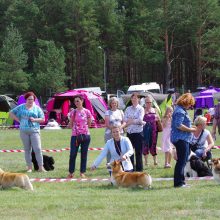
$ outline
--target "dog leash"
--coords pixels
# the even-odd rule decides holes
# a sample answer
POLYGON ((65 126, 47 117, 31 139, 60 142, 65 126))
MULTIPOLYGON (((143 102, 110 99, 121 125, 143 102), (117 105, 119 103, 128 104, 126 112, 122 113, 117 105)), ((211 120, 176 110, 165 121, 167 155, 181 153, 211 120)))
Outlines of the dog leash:
MULTIPOLYGON (((120 147, 119 148, 118 144, 116 140, 114 140, 114 143, 117 154, 121 157, 122 157, 122 153, 120 147)), ((119 139, 119 143, 120 145, 120 141, 119 139)))

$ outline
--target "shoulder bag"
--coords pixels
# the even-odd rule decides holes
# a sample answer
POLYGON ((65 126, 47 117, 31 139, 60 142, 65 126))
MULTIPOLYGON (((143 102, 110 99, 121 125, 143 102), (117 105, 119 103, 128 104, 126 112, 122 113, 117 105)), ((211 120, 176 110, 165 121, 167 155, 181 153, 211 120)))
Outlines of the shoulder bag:
POLYGON ((197 141, 195 142, 197 143, 190 144, 190 147, 191 151, 195 152, 198 148, 198 145, 200 144, 198 144, 203 134, 204 130, 203 129, 197 141))

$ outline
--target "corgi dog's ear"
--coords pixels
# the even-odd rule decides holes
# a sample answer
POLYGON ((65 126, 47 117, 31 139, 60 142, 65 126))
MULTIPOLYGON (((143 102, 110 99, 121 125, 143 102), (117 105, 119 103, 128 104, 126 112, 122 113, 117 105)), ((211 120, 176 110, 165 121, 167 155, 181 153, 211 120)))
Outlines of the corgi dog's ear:
POLYGON ((212 161, 213 164, 216 165, 219 163, 219 158, 213 158, 212 161))
POLYGON ((115 160, 110 164, 113 166, 115 166, 116 162, 115 160))
POLYGON ((220 170, 220 158, 214 158, 212 161, 212 163, 215 169, 220 170))

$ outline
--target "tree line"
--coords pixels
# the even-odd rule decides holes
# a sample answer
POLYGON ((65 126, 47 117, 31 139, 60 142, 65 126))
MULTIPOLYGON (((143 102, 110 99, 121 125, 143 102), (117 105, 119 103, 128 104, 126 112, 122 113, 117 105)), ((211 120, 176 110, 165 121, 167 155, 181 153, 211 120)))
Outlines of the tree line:
POLYGON ((189 89, 193 90, 198 86, 219 86, 220 46, 220 9, 218 0, 91 0, 0 0, 0 93, 11 93, 16 94, 31 89, 38 95, 47 96, 51 93, 75 88, 97 86, 104 88, 104 74, 106 78, 107 92, 114 92, 118 89, 126 90, 129 85, 153 81, 163 85, 164 91, 172 87, 184 90, 189 89))

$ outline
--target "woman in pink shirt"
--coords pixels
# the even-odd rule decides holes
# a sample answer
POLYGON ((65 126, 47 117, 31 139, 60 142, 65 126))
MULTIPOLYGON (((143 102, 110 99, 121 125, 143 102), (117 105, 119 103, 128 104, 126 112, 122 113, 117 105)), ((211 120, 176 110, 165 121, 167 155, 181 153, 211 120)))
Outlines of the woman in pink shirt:
POLYGON ((81 157, 80 172, 80 176, 85 179, 85 175, 87 163, 87 156, 90 139, 89 127, 91 126, 91 120, 92 116, 90 111, 89 110, 84 108, 83 105, 84 100, 82 96, 78 95, 76 95, 73 100, 76 107, 76 109, 72 110, 70 114, 70 126, 72 129, 72 134, 71 138, 70 147, 69 170, 69 174, 67 178, 72 178, 74 177, 75 165, 77 154, 79 147, 80 145, 81 147, 81 157))

